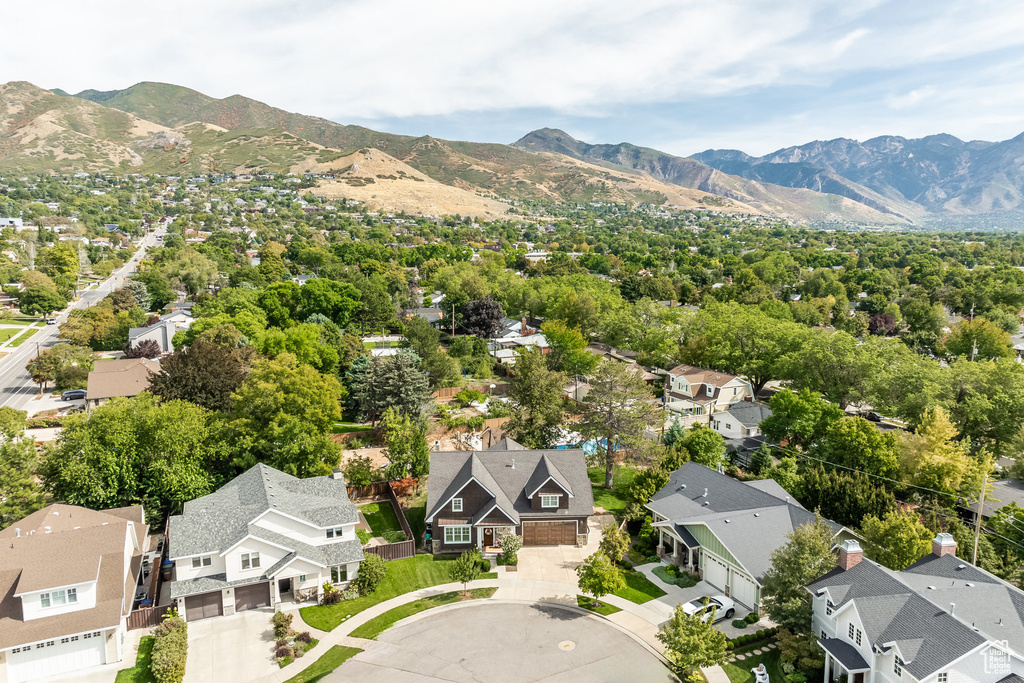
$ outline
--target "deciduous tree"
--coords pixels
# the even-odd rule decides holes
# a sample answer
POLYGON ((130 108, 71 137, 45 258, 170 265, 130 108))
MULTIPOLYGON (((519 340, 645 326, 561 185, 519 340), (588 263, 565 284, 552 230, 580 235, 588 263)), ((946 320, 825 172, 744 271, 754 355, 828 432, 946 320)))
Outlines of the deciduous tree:
POLYGON ((677 671, 681 673, 684 679, 693 683, 698 683, 704 679, 699 669, 723 664, 727 658, 727 636, 713 626, 714 615, 706 621, 701 616, 685 614, 684 604, 680 603, 676 607, 671 618, 659 628, 657 638, 665 647, 667 656, 677 671))
POLYGON ((762 603, 770 618, 779 625, 796 633, 804 633, 809 629, 811 621, 811 608, 810 595, 805 588, 807 584, 825 574, 834 567, 835 558, 832 552, 834 531, 820 516, 815 521, 799 526, 787 535, 787 543, 773 551, 771 556, 772 564, 764 578, 762 593, 762 603))
POLYGON ((902 570, 928 553, 933 535, 920 521, 917 514, 908 510, 892 510, 881 518, 870 516, 864 519, 861 530, 865 543, 865 551, 868 557, 893 570, 902 570))
POLYGON ((506 434, 528 448, 547 448, 553 443, 564 418, 563 394, 567 381, 566 376, 562 373, 549 370, 539 350, 529 350, 518 353, 515 368, 515 378, 509 390, 509 402, 512 414, 505 428, 506 434))
POLYGON ((150 391, 165 401, 184 400, 214 411, 226 411, 232 407, 232 394, 241 387, 249 373, 256 356, 254 349, 248 346, 240 348, 222 345, 200 338, 189 346, 175 352, 161 362, 159 372, 150 377, 150 391))
POLYGON ((596 601, 605 595, 614 593, 625 588, 626 584, 621 570, 603 553, 595 553, 575 568, 578 578, 578 585, 581 591, 593 596, 596 601))

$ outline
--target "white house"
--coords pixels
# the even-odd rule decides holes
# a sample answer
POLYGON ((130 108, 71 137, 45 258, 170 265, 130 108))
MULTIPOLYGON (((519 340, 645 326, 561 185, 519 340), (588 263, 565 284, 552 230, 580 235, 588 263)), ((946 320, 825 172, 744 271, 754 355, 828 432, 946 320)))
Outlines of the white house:
POLYGON ((740 377, 726 373, 687 365, 679 365, 669 370, 665 377, 664 392, 664 407, 671 417, 678 416, 686 427, 696 423, 702 423, 710 426, 712 414, 730 409, 733 405, 746 401, 752 401, 754 392, 750 382, 740 377))
POLYGON ((771 409, 766 404, 755 402, 742 402, 731 405, 726 411, 712 414, 710 427, 727 439, 744 439, 761 435, 760 423, 772 415, 771 409))
POLYGON ((299 479, 259 463, 212 494, 185 503, 183 514, 169 518, 169 557, 175 564, 175 579, 171 585, 171 599, 177 602, 178 612, 188 621, 264 607, 277 608, 284 601, 300 602, 318 597, 325 582, 343 586, 356 576, 364 552, 354 530, 358 521, 357 509, 348 499, 345 481, 339 470, 330 476, 299 479))
POLYGON ((174 334, 180 330, 188 330, 193 320, 190 311, 182 309, 161 315, 159 321, 147 326, 129 328, 129 342, 133 347, 146 340, 154 340, 159 344, 161 354, 173 353, 175 349, 172 342, 174 334))
POLYGON ((0 681, 18 683, 122 660, 127 623, 142 563, 142 546, 148 530, 141 505, 99 512, 71 505, 55 504, 38 511, 0 531, 0 681))
POLYGON ((1024 592, 957 557, 955 540, 943 532, 933 540, 932 553, 902 571, 893 571, 864 558, 858 542, 849 539, 840 546, 838 567, 807 586, 813 597, 812 627, 820 646, 826 651, 825 683, 845 674, 850 683, 1019 683, 1024 675, 1024 592))

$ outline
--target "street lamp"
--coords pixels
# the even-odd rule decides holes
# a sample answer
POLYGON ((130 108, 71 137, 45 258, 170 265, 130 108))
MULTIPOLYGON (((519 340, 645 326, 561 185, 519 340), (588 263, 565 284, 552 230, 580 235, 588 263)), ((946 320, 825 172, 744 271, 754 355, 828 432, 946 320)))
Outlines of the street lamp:
POLYGON ((489 398, 492 397, 493 393, 493 389, 496 388, 496 385, 492 383, 492 384, 489 385, 489 398))

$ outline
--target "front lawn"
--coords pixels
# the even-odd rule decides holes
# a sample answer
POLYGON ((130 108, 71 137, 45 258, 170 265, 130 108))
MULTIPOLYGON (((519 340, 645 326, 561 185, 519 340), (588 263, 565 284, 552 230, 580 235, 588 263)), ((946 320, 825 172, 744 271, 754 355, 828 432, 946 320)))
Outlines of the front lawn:
POLYGON ((695 586, 697 582, 695 578, 686 572, 675 569, 665 565, 658 565, 651 570, 658 578, 668 584, 676 585, 682 588, 687 588, 695 586))
POLYGON ((606 616, 622 611, 621 608, 605 603, 600 603, 589 596, 577 595, 577 605, 592 612, 606 616))
POLYGON ((372 425, 349 423, 335 423, 332 427, 332 433, 337 434, 355 433, 372 431, 374 429, 372 425))
POLYGON ((285 683, 315 683, 333 671, 350 658, 361 652, 362 649, 338 645, 334 645, 314 663, 292 678, 288 679, 285 683))
POLYGON ((155 680, 151 673, 150 666, 152 658, 152 651, 155 641, 155 636, 144 636, 140 639, 136 663, 134 667, 120 670, 117 672, 115 683, 151 683, 155 680))
POLYGON ((642 604, 656 598, 666 595, 666 592, 648 579, 640 572, 633 570, 625 570, 623 574, 626 584, 626 588, 622 590, 615 592, 614 595, 628 600, 637 604, 642 604))
POLYGON ((464 596, 462 590, 425 598, 401 605, 375 617, 353 630, 350 636, 358 638, 373 639, 402 619, 432 608, 467 600, 490 598, 498 588, 477 588, 471 590, 468 597, 464 596))
MULTIPOLYGON (((441 556, 435 559, 433 555, 422 554, 409 558, 387 562, 387 574, 375 592, 369 595, 331 605, 319 605, 300 608, 301 618, 310 626, 323 631, 331 631, 348 618, 372 606, 406 593, 423 588, 451 582, 448 573, 448 563, 458 556, 441 556)), ((496 578, 496 574, 483 574, 478 578, 496 578)))
POLYGON ((780 657, 778 649, 763 650, 761 655, 747 654, 745 659, 723 664, 722 667, 732 683, 754 683, 755 678, 751 670, 763 662, 769 674, 769 681, 786 681, 785 676, 780 665, 780 657))
POLYGON ((359 509, 363 514, 371 530, 373 536, 382 536, 385 532, 390 531, 401 532, 402 530, 399 520, 390 502, 384 501, 383 502, 373 503, 360 506, 359 509))
POLYGON ((605 467, 588 467, 588 473, 593 486, 593 491, 595 506, 605 509, 608 513, 620 516, 628 503, 625 496, 627 487, 632 483, 637 471, 633 468, 622 465, 615 465, 613 469, 613 490, 604 489, 605 467))

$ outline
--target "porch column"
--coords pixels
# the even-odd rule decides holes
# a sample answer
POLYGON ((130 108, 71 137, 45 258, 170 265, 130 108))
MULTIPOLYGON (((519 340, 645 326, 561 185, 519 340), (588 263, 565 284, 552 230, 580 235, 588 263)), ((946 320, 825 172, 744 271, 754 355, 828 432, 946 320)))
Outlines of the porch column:
POLYGON ((827 652, 825 653, 824 676, 824 683, 831 683, 831 655, 827 652))
POLYGON ((673 552, 672 556, 674 564, 678 564, 679 548, 679 542, 677 538, 673 538, 673 552))
POLYGON ((482 550, 482 528, 478 527, 471 527, 476 534, 477 539, 476 544, 478 549, 482 550))

